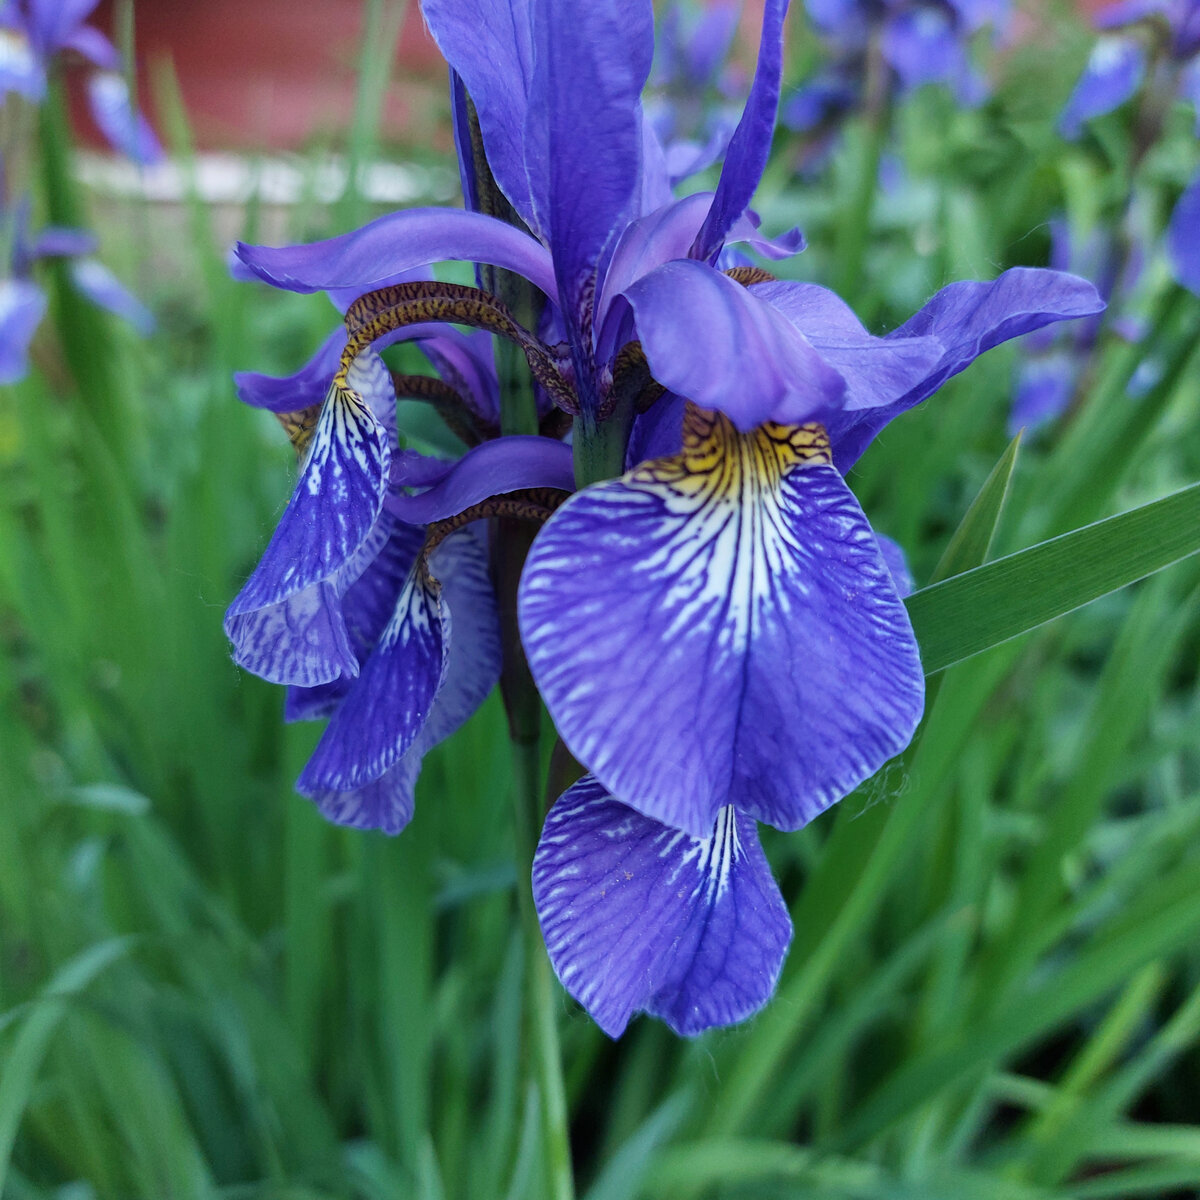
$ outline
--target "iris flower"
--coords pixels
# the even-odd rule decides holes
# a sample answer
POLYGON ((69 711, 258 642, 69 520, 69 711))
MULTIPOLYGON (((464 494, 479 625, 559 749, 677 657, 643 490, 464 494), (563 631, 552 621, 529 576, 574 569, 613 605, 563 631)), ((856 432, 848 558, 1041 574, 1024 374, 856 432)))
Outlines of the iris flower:
POLYGON ((1007 0, 805 0, 811 22, 832 48, 832 61, 786 100, 782 114, 783 123, 795 131, 821 134, 825 141, 833 124, 863 103, 870 47, 875 43, 890 77, 890 91, 899 95, 931 82, 950 86, 960 104, 975 106, 987 96, 986 82, 971 62, 970 41, 986 27, 1002 28, 1008 17, 1007 0))
POLYGON ((0 230, 11 251, 7 275, 0 280, 0 383, 11 384, 23 378, 29 370, 29 346, 46 310, 46 295, 33 277, 37 262, 52 258, 68 260, 71 284, 92 302, 122 317, 143 334, 153 329, 153 317, 143 305, 127 291, 103 264, 91 255, 97 243, 94 235, 84 230, 49 226, 33 237, 28 233, 28 203, 20 202, 9 213, 0 213, 0 230))
MULTIPOLYGON (((489 167, 524 228, 474 212, 421 208, 388 215, 357 232, 305 247, 239 247, 242 263, 266 282, 295 291, 355 295, 327 397, 315 415, 324 460, 304 471, 291 505, 304 505, 304 522, 284 517, 251 589, 267 600, 313 588, 342 596, 381 511, 435 526, 508 511, 540 523, 518 592, 521 636, 532 672, 564 743, 589 773, 552 805, 535 859, 533 887, 550 957, 564 985, 614 1037, 637 1010, 654 1012, 683 1034, 746 1018, 770 995, 790 936, 790 922, 757 841, 756 821, 797 830, 905 747, 922 713, 923 679, 915 640, 887 557, 843 478, 876 433, 991 346, 1047 323, 1099 310, 1093 287, 1059 272, 1013 269, 991 283, 954 283, 886 338, 871 337, 840 298, 816 285, 778 282, 761 269, 719 269, 724 245, 739 238, 774 256, 799 247, 798 234, 767 242, 748 207, 770 150, 782 61, 783 0, 767 0, 756 76, 714 192, 674 200, 640 101, 653 50, 650 0, 514 0, 503 24, 485 0, 423 0, 425 20, 473 102, 489 167), (520 346, 547 401, 573 419, 572 447, 549 436, 488 438, 420 481, 391 473, 385 411, 372 410, 353 374, 370 349, 407 326, 448 321, 483 328, 520 346), (535 330, 481 289, 397 277, 445 259, 491 264, 521 274, 547 297, 535 330)), ((313 792, 375 786, 420 740, 455 663, 444 673, 446 616, 425 599, 415 620, 406 582, 377 646, 368 654, 303 781, 313 792)))
POLYGON ((99 129, 115 150, 140 163, 150 165, 163 159, 162 147, 146 119, 134 108, 122 70, 121 56, 106 36, 86 22, 99 0, 6 0, 0 7, 0 92, 15 91, 36 104, 44 98, 53 58, 68 51, 78 54, 95 68, 88 76, 87 87, 90 108, 99 129))
MULTIPOLYGON (((1123 0, 1104 9, 1094 22, 1104 33, 1094 48, 1086 66, 1059 119, 1059 131, 1069 139, 1079 138, 1086 122, 1120 107, 1148 83, 1165 102, 1178 97, 1193 105, 1200 136, 1200 0, 1123 0)), ((1167 228, 1166 247, 1174 275, 1186 287, 1200 295, 1200 201, 1200 172, 1186 186, 1173 211, 1167 228)))

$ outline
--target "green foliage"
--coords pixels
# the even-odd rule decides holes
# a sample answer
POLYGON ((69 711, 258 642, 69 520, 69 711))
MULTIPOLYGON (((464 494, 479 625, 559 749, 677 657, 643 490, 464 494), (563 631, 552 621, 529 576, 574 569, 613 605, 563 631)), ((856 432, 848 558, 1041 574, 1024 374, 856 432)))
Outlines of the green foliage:
MULTIPOLYGON (((263 546, 290 485, 289 453, 269 420, 236 405, 228 378, 235 368, 288 369, 319 340, 329 316, 325 302, 232 283, 205 208, 196 201, 179 219, 154 300, 165 328, 143 346, 103 315, 60 296, 38 360, 51 365, 0 396, 0 1194, 5 1200, 542 1197, 542 1107, 526 1085, 523 1001, 532 965, 518 926, 506 724, 496 698, 425 764, 414 824, 396 841, 330 827, 291 788, 316 733, 281 723, 282 694, 232 667, 219 617, 263 546)), ((556 1002, 580 1192, 590 1200, 697 1197, 856 1200, 1074 1200, 1195 1194, 1200 1187, 1200 891, 1199 590, 1197 535, 1196 342, 1200 303, 1159 280, 1151 284, 1151 332, 1141 351, 1102 337, 1089 385, 1064 429, 1007 446, 1003 434, 1014 351, 996 351, 888 431, 851 478, 874 522, 907 545, 923 588, 910 602, 932 678, 926 721, 909 752, 806 831, 767 840, 797 931, 775 1002, 750 1024, 684 1044, 645 1020, 614 1046, 565 998, 556 1002), (1162 364, 1156 383, 1136 402, 1125 388, 1144 355, 1162 364)), ((953 274, 1040 259, 1042 222, 1084 175, 1120 192, 1091 144, 1058 171, 1053 141, 1018 84, 980 112, 956 114, 924 94, 898 120, 907 159, 924 171, 916 211, 878 203, 851 301, 884 324, 953 274)), ((864 240, 819 184, 782 191, 764 209, 813 216, 803 270, 831 280, 833 235, 864 240)), ((375 5, 353 142, 359 162, 370 156, 394 11, 375 5)), ((45 211, 82 212, 53 110, 46 121, 45 211)), ((106 235, 138 227, 144 212, 112 212, 106 235)), ((853 178, 864 160, 859 140, 837 170, 853 178)), ((339 228, 359 219, 366 202, 350 197, 339 228)), ((177 113, 171 139, 186 157, 186 127, 177 113)))

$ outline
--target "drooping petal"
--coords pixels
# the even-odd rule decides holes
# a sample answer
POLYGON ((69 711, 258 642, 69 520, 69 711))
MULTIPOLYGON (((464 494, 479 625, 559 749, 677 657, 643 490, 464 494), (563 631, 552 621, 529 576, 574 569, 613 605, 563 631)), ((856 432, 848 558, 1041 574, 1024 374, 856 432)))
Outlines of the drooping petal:
POLYGON ((126 78, 116 71, 101 71, 90 75, 87 86, 90 108, 97 125, 112 147, 138 164, 148 166, 164 161, 165 156, 162 146, 146 118, 134 107, 126 78))
POLYGON ((0 384, 12 384, 23 378, 29 370, 28 353, 33 336, 46 310, 46 297, 35 284, 23 280, 0 280, 0 384))
POLYGON ((765 0, 762 31, 755 77, 742 117, 731 139, 712 205, 692 248, 691 257, 709 261, 719 252, 733 223, 748 207, 765 168, 773 137, 783 63, 782 31, 789 0, 765 0))
POLYGON ((96 66, 108 71, 119 72, 122 66, 121 56, 108 38, 99 30, 91 26, 80 25, 67 35, 63 43, 64 48, 74 50, 96 66))
POLYGON ((1182 194, 1172 214, 1166 236, 1166 245, 1173 272, 1180 283, 1200 296, 1200 174, 1192 179, 1182 194))
POLYGON ((1109 36, 1100 39, 1094 47, 1084 72, 1071 95, 1059 119, 1058 128, 1062 136, 1072 140, 1079 137, 1085 122, 1112 111, 1127 100, 1137 91, 1145 72, 1145 52, 1140 42, 1132 38, 1109 36))
POLYGON ((927 374, 903 396, 883 406, 863 410, 833 436, 836 466, 845 473, 878 432, 896 416, 921 402, 985 351, 1009 339, 1053 322, 1094 315, 1105 308, 1093 284, 1072 275, 1035 268, 1012 268, 990 283, 967 281, 951 284, 937 293, 919 312, 886 337, 886 341, 931 337, 943 346, 943 353, 927 374))
POLYGON ((440 261, 469 261, 486 263, 518 272, 552 297, 555 292, 554 274, 549 252, 529 235, 510 225, 480 213, 438 208, 416 208, 390 213, 351 233, 307 245, 272 247, 237 244, 237 256, 261 279, 278 287, 303 293, 334 289, 357 289, 361 294, 394 281, 398 275, 440 261))
POLYGON ((727 803, 783 829, 797 829, 844 795, 906 745, 922 711, 923 679, 911 628, 869 525, 845 484, 828 463, 828 445, 820 428, 767 426, 743 436, 719 415, 688 408, 682 455, 646 462, 619 479, 588 487, 565 503, 540 532, 527 561, 519 596, 520 631, 535 679, 567 747, 617 796, 648 816, 702 837, 727 803))
POLYGON ((512 435, 483 443, 467 452, 442 478, 427 490, 411 496, 390 496, 387 502, 389 510, 410 523, 428 523, 453 516, 491 496, 529 488, 553 488, 573 491, 574 483, 571 447, 555 439, 535 436, 512 435))
POLYGON ((70 264, 71 283, 94 304, 118 315, 144 336, 149 336, 156 327, 155 318, 142 302, 124 287, 112 272, 97 259, 79 259, 70 264))
MULTIPOLYGON (((395 610, 398 598, 425 540, 425 527, 405 524, 385 512, 377 523, 378 540, 374 533, 365 545, 372 550, 369 563, 339 595, 339 620, 344 629, 349 647, 358 667, 366 661, 395 610)), ((348 672, 318 686, 290 688, 285 708, 285 720, 307 720, 329 716, 347 692, 358 672, 357 667, 352 673, 348 672)))
POLYGON ((703 837, 694 837, 646 817, 613 799, 590 774, 571 787, 551 808, 533 863, 533 894, 549 955, 560 981, 610 1037, 619 1037, 638 1010, 660 1017, 678 1034, 691 1035, 744 1020, 762 1007, 774 990, 792 932, 788 913, 759 844, 754 822, 730 807, 721 810, 703 837))
POLYGON ((332 655, 318 660, 310 636, 325 631, 326 614, 335 597, 326 592, 311 593, 317 585, 335 586, 338 576, 376 529, 386 491, 391 450, 387 430, 362 396, 391 385, 385 367, 377 356, 363 354, 352 367, 347 379, 357 392, 333 392, 325 402, 293 494, 259 564, 226 613, 225 632, 235 644, 235 658, 255 671, 260 658, 275 665, 271 669, 278 681, 310 685, 323 682, 356 665, 340 635, 332 655), (276 611, 280 605, 294 604, 295 612, 276 611), (277 638, 290 639, 276 646, 277 638))
POLYGON ((402 587, 393 612, 357 680, 334 715, 297 784, 299 791, 321 801, 331 792, 355 792, 380 779, 411 753, 417 758, 466 719, 494 684, 499 668, 499 636, 484 550, 471 531, 463 529, 447 538, 438 549, 431 567, 441 578, 415 565, 402 587), (453 623, 459 616, 464 624, 461 630, 453 623), (451 649, 457 639, 459 654, 451 649))
POLYGON ((521 135, 528 105, 534 70, 534 50, 529 0, 511 0, 500 7, 488 0, 422 0, 422 10, 432 34, 449 65, 461 78, 476 108, 489 166, 501 190, 528 225, 535 221, 521 135))
POLYGON ((841 404, 846 383, 775 306, 760 300, 746 288, 697 261, 672 261, 637 280, 625 293, 636 314, 637 327, 653 376, 666 387, 704 407, 722 411, 744 432, 766 421, 796 423, 819 418, 841 404))

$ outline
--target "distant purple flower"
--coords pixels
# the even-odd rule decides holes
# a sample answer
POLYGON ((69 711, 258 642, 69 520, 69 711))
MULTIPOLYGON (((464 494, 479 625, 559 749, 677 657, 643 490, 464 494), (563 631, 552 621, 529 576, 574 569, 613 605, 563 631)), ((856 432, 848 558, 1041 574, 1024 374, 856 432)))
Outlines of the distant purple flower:
POLYGON ((6 274, 0 277, 0 383, 16 383, 29 372, 28 348, 46 310, 46 297, 34 278, 36 263, 48 258, 66 259, 72 286, 96 305, 116 313, 144 335, 152 331, 155 321, 145 306, 132 295, 100 261, 91 256, 96 244, 95 236, 84 230, 50 227, 31 237, 28 231, 28 202, 19 202, 9 213, 0 213, 0 229, 11 253, 6 274))
MULTIPOLYGON (((1092 286, 1056 272, 1013 270, 991 283, 952 284, 891 335, 873 338, 838 297, 819 287, 718 269, 727 243, 740 239, 775 256, 799 247, 799 236, 767 243, 748 208, 770 150, 781 73, 784 0, 768 0, 756 75, 714 191, 676 200, 639 103, 653 52, 650 0, 513 0, 502 33, 486 0, 423 0, 428 25, 474 102, 491 173, 530 233, 474 212, 422 208, 385 216, 357 232, 307 247, 239 247, 240 260, 264 281, 295 291, 329 290, 346 310, 347 339, 327 344, 328 361, 305 376, 304 395, 332 371, 308 464, 262 565, 230 612, 234 619, 303 594, 288 670, 353 680, 301 784, 312 795, 375 788, 422 744, 453 670, 458 621, 446 574, 448 617, 410 570, 374 647, 346 655, 335 628, 308 637, 304 622, 342 613, 383 514, 435 526, 512 503, 546 508, 520 584, 517 613, 529 666, 564 742, 590 773, 553 804, 534 863, 533 890, 551 959, 562 981, 613 1037, 642 1009, 686 1034, 749 1017, 770 996, 791 934, 787 914, 757 842, 756 821, 797 830, 905 747, 922 712, 923 674, 901 594, 910 584, 892 546, 876 537, 842 477, 878 432, 993 345, 1048 323, 1099 310, 1092 286), (474 324, 517 342, 547 397, 574 420, 573 452, 585 471, 593 439, 619 435, 628 471, 574 490, 567 446, 551 438, 487 438, 457 462, 414 477, 389 465, 388 406, 368 403, 357 364, 404 328, 439 321, 474 324), (485 291, 399 277, 445 259, 491 264, 524 276, 548 299, 539 329, 525 329, 485 291), (553 503, 529 498, 543 487, 557 490, 553 503)), ((354 823, 386 825, 374 800, 351 808, 354 823)), ((466 667, 476 698, 492 676, 480 665, 466 667)))
POLYGON ((1008 20, 1008 1, 974 2, 970 0, 805 0, 810 19, 831 47, 831 58, 813 78, 786 99, 780 116, 788 128, 817 136, 827 136, 838 121, 863 104, 869 46, 877 41, 882 59, 891 74, 891 91, 898 95, 932 82, 949 86, 960 103, 974 106, 987 96, 986 82, 971 62, 970 41, 987 25, 1000 30, 1008 20))
MULTIPOLYGON (((1085 122, 1109 113, 1146 87, 1152 87, 1161 106, 1176 96, 1192 104, 1196 114, 1196 129, 1200 134, 1200 0, 1122 0, 1099 13, 1095 25, 1106 32, 1096 44, 1059 120, 1059 131, 1070 140, 1080 137, 1085 122)), ((1187 185, 1170 220, 1166 240, 1167 256, 1178 281, 1200 295, 1200 172, 1187 185)))
POLYGON ((76 52, 96 68, 88 78, 89 103, 96 123, 113 148, 135 161, 148 166, 163 159, 162 147, 146 119, 133 106, 117 49, 99 30, 85 23, 99 0, 6 0, 0 8, 0 92, 14 91, 39 104, 45 95, 52 59, 65 52, 76 52))
MULTIPOLYGON (((1098 313, 1061 328, 1043 328, 1023 338, 1025 352, 1018 367, 1016 391, 1008 424, 1010 437, 1022 428, 1034 429, 1062 415, 1074 395, 1079 379, 1087 367, 1107 313, 1098 313)), ((1142 267, 1141 247, 1123 245, 1125 236, 1110 228, 1097 227, 1084 239, 1073 236, 1065 218, 1051 220, 1051 266, 1056 270, 1070 271, 1092 281, 1107 304, 1117 294, 1126 297, 1135 289, 1142 267)), ((1111 324, 1114 331, 1132 342, 1141 338, 1140 325, 1130 317, 1111 324)))

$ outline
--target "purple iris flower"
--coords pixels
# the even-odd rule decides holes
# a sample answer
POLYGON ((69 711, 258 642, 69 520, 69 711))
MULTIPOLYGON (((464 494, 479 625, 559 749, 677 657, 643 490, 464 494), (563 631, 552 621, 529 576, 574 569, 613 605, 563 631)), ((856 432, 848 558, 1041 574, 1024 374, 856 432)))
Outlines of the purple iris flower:
MULTIPOLYGON (((1100 12, 1095 25, 1105 32, 1094 48, 1087 65, 1058 121, 1061 134, 1071 140, 1080 137, 1085 122, 1115 110, 1146 86, 1153 88, 1162 106, 1176 96, 1192 104, 1200 135, 1200 0, 1122 0, 1100 12)), ((1179 282, 1200 295, 1200 172, 1186 186, 1169 221, 1165 244, 1172 269, 1179 282)))
MULTIPOLYGON (((757 841, 756 822, 798 830, 906 746, 923 710, 923 671, 901 596, 904 568, 868 524, 843 477, 880 429, 1001 340, 1102 307, 1092 285, 1060 272, 1014 269, 993 282, 952 284, 891 335, 873 338, 837 296, 815 285, 777 282, 760 268, 721 269, 724 246, 739 238, 774 256, 799 247, 798 235, 766 242, 748 208, 770 150, 781 70, 785 0, 767 0, 756 75, 714 191, 676 200, 640 104, 653 50, 650 0, 513 0, 502 28, 485 0, 423 0, 426 21, 471 98, 492 175, 526 229, 474 212, 420 208, 383 217, 358 232, 306 247, 238 247, 243 264, 276 287, 359 296, 345 308, 347 337, 330 348, 328 396, 311 414, 319 433, 293 499, 256 575, 230 611, 234 619, 304 593, 303 613, 342 611, 382 513, 430 526, 426 544, 477 515, 520 513, 541 523, 521 580, 517 612, 528 664, 564 742, 589 773, 552 805, 535 859, 532 885, 551 959, 562 982, 614 1037, 639 1009, 657 1014, 683 1034, 746 1018, 770 996, 790 938, 790 921, 757 841), (554 409, 573 419, 572 448, 550 436, 490 438, 418 478, 394 471, 386 405, 369 403, 358 363, 402 329, 444 321, 473 325, 516 342, 554 409), (523 276, 546 296, 545 314, 533 330, 484 290, 397 277, 445 259, 491 264, 523 276), (601 472, 595 452, 615 440, 621 454, 601 472)), ((459 623, 452 596, 425 588, 411 567, 386 627, 357 670, 324 627, 312 640, 322 676, 353 680, 301 784, 311 794, 374 787, 417 746, 453 670, 459 623)), ((308 669, 302 619, 291 668, 308 669)), ((464 657, 479 694, 491 675, 464 657)), ((356 824, 380 823, 370 803, 354 810, 356 824)))
POLYGON ((832 47, 832 59, 819 73, 787 99, 780 114, 784 125, 796 131, 827 137, 832 127, 862 104, 869 49, 875 43, 891 77, 891 91, 899 95, 928 83, 940 83, 950 87, 961 104, 975 106, 987 96, 987 84, 971 61, 970 42, 984 27, 1002 28, 1008 18, 1008 0, 805 0, 811 22, 832 47))
POLYGON ((0 92, 14 91, 39 104, 45 95, 52 59, 64 52, 76 52, 96 68, 88 77, 87 86, 90 108, 99 129, 115 150, 146 166, 160 161, 164 156, 160 143, 143 115, 133 105, 118 52, 106 36, 86 22, 99 0, 6 0, 0 8, 0 92))
POLYGON ((28 232, 28 201, 21 201, 7 214, 0 213, 0 234, 10 247, 9 272, 0 281, 0 383, 16 383, 29 372, 29 346, 47 308, 46 296, 33 277, 36 264, 45 258, 67 259, 71 284, 91 301, 123 318, 144 335, 154 328, 153 316, 92 253, 97 243, 94 235, 84 230, 50 226, 33 237, 28 232))

